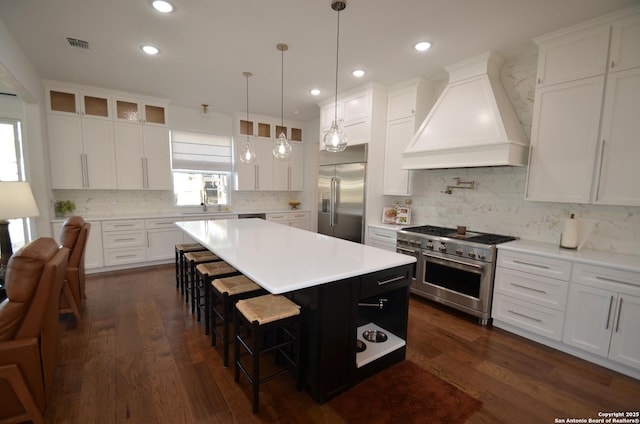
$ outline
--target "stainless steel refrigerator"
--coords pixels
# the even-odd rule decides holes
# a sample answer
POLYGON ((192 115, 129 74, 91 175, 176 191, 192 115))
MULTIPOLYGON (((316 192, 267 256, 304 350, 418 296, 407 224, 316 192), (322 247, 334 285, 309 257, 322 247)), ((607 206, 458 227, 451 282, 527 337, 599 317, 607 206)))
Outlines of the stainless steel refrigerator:
POLYGON ((348 147, 344 152, 334 153, 322 151, 319 158, 318 187, 319 194, 318 215, 318 232, 324 234, 360 243, 363 241, 365 202, 365 187, 367 144, 348 147))

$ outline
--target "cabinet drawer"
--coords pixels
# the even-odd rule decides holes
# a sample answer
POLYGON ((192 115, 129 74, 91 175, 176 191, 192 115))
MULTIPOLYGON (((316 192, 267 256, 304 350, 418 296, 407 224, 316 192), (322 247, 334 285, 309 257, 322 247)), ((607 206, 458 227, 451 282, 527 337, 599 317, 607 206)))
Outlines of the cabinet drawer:
POLYGON ((406 287, 410 284, 412 275, 411 274, 412 268, 409 266, 402 268, 394 268, 370 274, 362 279, 360 286, 360 298, 363 299, 372 296, 390 291, 402 287, 406 287))
POLYGON ((380 241, 391 243, 395 244, 397 239, 397 234, 395 230, 387 229, 371 226, 369 228, 369 237, 374 238, 380 241))
POLYGON ((116 249, 128 247, 146 246, 146 235, 145 231, 117 231, 115 232, 103 232, 103 244, 105 249, 116 249))
POLYGON ((568 282, 550 278, 544 277, 510 269, 498 267, 496 271, 495 280, 495 292, 560 311, 564 311, 565 307, 568 289, 568 282))
POLYGON ((597 266, 578 263, 574 264, 571 281, 599 288, 607 288, 627 292, 631 289, 631 294, 637 294, 640 289, 640 273, 597 266), (627 286, 628 291, 624 287, 627 286))
POLYGON ((176 228, 175 224, 176 220, 175 218, 167 218, 163 219, 157 219, 145 220, 145 229, 165 229, 176 228))
POLYGON ((267 213, 266 216, 266 220, 271 221, 283 223, 288 223, 289 218, 289 214, 287 213, 267 213))
POLYGON ((559 311, 511 298, 498 293, 494 296, 492 316, 494 320, 498 320, 557 341, 561 341, 564 318, 564 313, 559 311))
POLYGON ((104 254, 105 266, 124 265, 122 264, 139 263, 146 262, 146 247, 138 247, 136 248, 130 248, 111 250, 106 250, 104 254))
POLYGON ((309 212, 290 212, 289 215, 289 219, 292 220, 308 220, 310 216, 309 212))
POLYGON ((112 221, 103 221, 102 226, 103 232, 115 231, 130 230, 142 230, 145 228, 145 224, 144 220, 116 220, 112 221))
POLYGON ((509 251, 499 250, 498 257, 497 266, 530 273, 561 280, 568 281, 570 277, 571 269, 571 262, 563 260, 509 251))

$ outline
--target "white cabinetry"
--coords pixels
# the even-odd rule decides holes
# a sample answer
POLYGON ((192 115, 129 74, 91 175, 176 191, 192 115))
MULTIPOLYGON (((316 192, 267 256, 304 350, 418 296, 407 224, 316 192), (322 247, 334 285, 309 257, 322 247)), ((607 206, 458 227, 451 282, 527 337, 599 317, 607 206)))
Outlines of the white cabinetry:
POLYGON ((184 232, 175 225, 176 219, 171 218, 165 219, 149 219, 145 220, 145 224, 147 240, 147 261, 153 261, 171 259, 175 257, 175 245, 180 244, 184 242, 184 232))
POLYGON ((53 86, 47 88, 47 118, 52 179, 52 189, 116 189, 115 166, 115 156, 113 136, 113 124, 111 120, 110 98, 107 94, 70 88, 61 88, 53 86))
MULTIPOLYGON (((90 228, 85 250, 85 269, 89 270, 104 267, 102 243, 102 235, 101 222, 99 221, 86 220, 86 222, 90 224, 90 228)), ((60 242, 61 230, 63 223, 61 222, 54 222, 52 225, 52 231, 53 237, 59 244, 60 242)))
POLYGON ((371 246, 395 252, 396 250, 397 233, 395 229, 383 228, 376 226, 370 225, 368 228, 368 240, 367 244, 371 246))
POLYGON ((640 274, 601 267, 578 264, 574 267, 567 309, 564 342, 589 352, 640 370, 640 274))
POLYGON ((557 341, 561 341, 564 316, 571 266, 571 262, 533 255, 500 251, 498 257, 494 288, 493 311, 494 325, 499 327, 505 323, 557 341))
POLYGON ((433 84, 423 79, 419 79, 408 82, 397 88, 391 90, 388 95, 387 114, 383 191, 383 195, 410 195, 412 191, 412 171, 402 169, 402 154, 413 138, 416 128, 423 120, 433 102, 433 84))
POLYGON ((297 212, 268 213, 266 213, 266 220, 306 230, 309 230, 310 222, 310 213, 307 211, 301 211, 297 212))
POLYGON ((538 70, 538 85, 535 98, 526 199, 531 200, 640 206, 640 186, 634 183, 640 178, 640 169, 631 158, 637 157, 640 149, 636 140, 640 127, 640 122, 632 111, 640 109, 640 54, 637 47, 640 43, 640 8, 632 8, 594 21, 536 39, 540 47, 538 70))
POLYGON ((143 123, 150 125, 154 125, 167 126, 167 121, 166 111, 167 109, 167 103, 162 100, 122 96, 118 94, 114 98, 115 121, 143 123))
POLYGON ((303 169, 304 145, 302 141, 302 131, 298 123, 291 121, 285 121, 283 126, 280 121, 274 118, 250 115, 248 120, 239 114, 235 114, 234 125, 234 189, 238 191, 303 191, 303 169), (272 150, 277 136, 283 132, 287 134, 289 142, 292 147, 292 155, 286 159, 278 159, 273 156, 272 150), (239 158, 247 142, 256 154, 256 161, 251 164, 242 163, 239 158))
POLYGON ((104 266, 113 266, 136 263, 142 263, 146 262, 146 246, 147 244, 144 220, 140 219, 134 220, 111 220, 102 222, 104 258, 104 266))
MULTIPOLYGON (((386 102, 378 102, 381 97, 386 97, 386 93, 383 88, 375 84, 372 84, 365 87, 339 94, 337 101, 337 118, 343 120, 343 127, 347 140, 347 145, 354 145, 372 142, 372 132, 373 124, 376 119, 385 119, 386 111, 386 102)), ((335 111, 336 99, 334 98, 321 104, 320 129, 320 150, 325 149, 322 142, 325 133, 329 130, 332 122, 336 113, 335 111)))
POLYGON ((170 156, 170 142, 169 129, 165 127, 134 123, 124 123, 116 122, 115 127, 115 145, 117 169, 117 180, 119 189, 143 189, 172 190, 172 178, 170 156))

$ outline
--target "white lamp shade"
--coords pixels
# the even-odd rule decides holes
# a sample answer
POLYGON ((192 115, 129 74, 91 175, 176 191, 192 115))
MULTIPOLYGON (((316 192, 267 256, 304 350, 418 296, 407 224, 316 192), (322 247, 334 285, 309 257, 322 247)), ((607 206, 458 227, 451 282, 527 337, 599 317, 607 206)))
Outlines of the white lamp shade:
POLYGON ((0 219, 4 220, 9 219, 30 217, 39 216, 39 211, 29 185, 27 182, 0 182, 0 219))

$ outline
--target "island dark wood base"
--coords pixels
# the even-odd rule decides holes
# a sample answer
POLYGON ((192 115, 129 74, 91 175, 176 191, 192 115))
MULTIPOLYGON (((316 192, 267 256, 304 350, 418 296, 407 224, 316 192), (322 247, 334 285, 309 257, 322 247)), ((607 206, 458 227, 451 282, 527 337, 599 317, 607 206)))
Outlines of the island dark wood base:
POLYGON ((406 344, 358 368, 356 362, 356 343, 358 338, 362 339, 362 335, 357 335, 357 328, 368 323, 373 323, 405 341, 407 336, 408 303, 412 269, 411 264, 389 269, 293 292, 287 295, 295 302, 303 307, 302 324, 301 365, 305 389, 317 403, 324 403, 361 381, 405 359, 406 355, 406 344))

